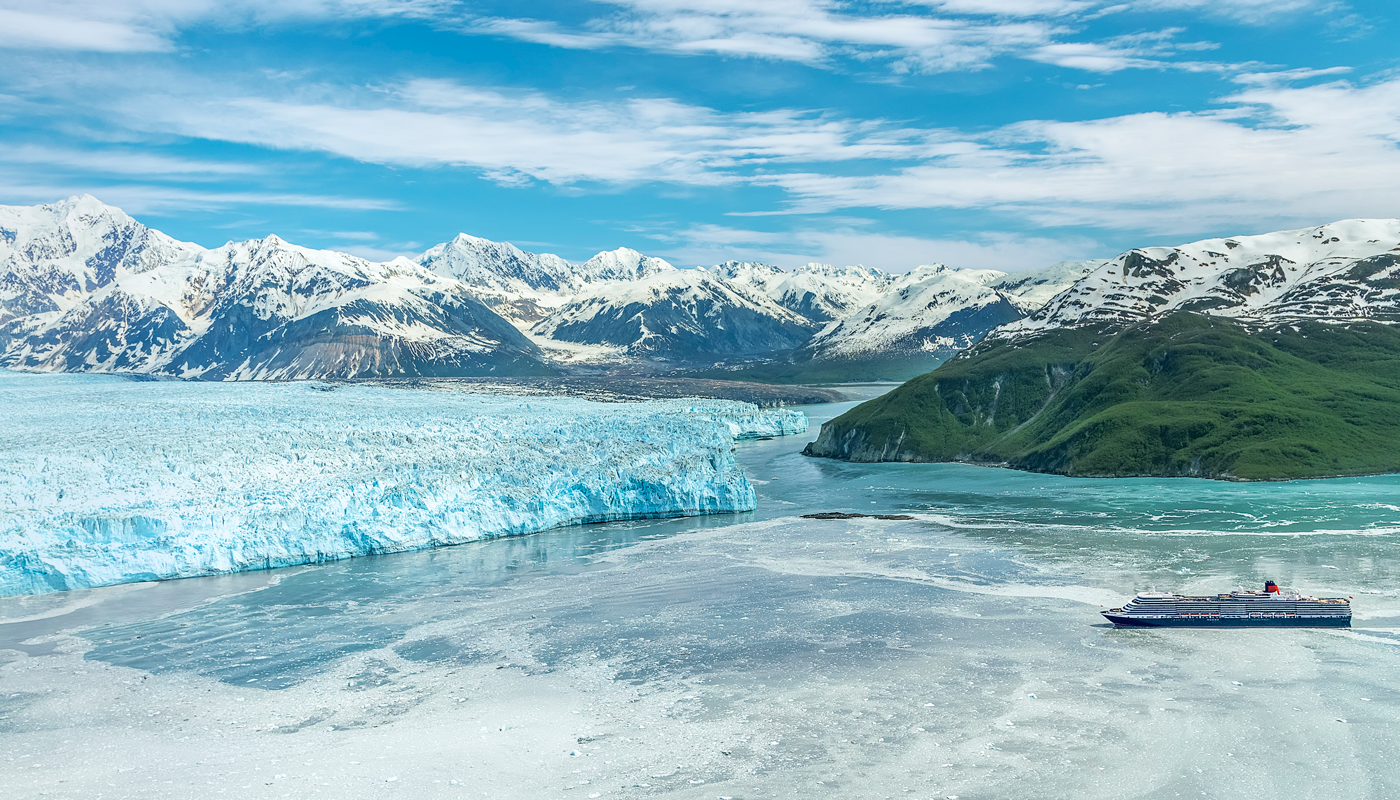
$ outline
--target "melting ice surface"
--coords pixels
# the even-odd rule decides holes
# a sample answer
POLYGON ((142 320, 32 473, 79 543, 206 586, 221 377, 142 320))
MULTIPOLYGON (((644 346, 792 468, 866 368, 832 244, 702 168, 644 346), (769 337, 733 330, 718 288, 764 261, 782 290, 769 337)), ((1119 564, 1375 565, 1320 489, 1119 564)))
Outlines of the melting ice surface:
MULTIPOLYGON (((798 456, 809 436, 738 442, 736 454, 759 495, 756 512, 577 526, 453 547, 268 571, 0 599, 0 783, 8 797, 453 798, 944 798, 1387 798, 1400 796, 1400 560, 1400 476, 1268 484, 1063 478, 957 465, 847 464, 798 456), (1103 625, 1097 610, 1148 587, 1201 591, 1261 585, 1265 577, 1318 594, 1354 595, 1354 630, 1117 630, 1103 625), (913 521, 801 520, 809 511, 907 512, 913 521)), ((815 423, 845 406, 808 408, 815 423)))
POLYGON ((752 511, 755 495, 733 455, 733 439, 801 433, 807 426, 803 413, 717 399, 608 404, 561 398, 515 398, 362 386, 137 382, 109 376, 51 376, 0 371, 0 403, 7 420, 0 432, 0 595, 267 568, 434 547, 604 520, 752 511))

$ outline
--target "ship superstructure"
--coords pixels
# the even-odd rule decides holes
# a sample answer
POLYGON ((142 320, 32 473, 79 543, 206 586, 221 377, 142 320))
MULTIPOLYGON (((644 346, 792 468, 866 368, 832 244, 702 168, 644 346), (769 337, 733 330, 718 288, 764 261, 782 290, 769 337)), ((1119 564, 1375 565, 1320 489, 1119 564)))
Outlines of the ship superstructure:
POLYGON ((1143 592, 1122 607, 1100 612, 1116 626, 1150 627, 1350 627, 1351 613, 1349 598, 1316 598, 1291 591, 1285 592, 1272 581, 1267 581, 1263 591, 1237 590, 1224 595, 1188 596, 1162 592, 1143 592))

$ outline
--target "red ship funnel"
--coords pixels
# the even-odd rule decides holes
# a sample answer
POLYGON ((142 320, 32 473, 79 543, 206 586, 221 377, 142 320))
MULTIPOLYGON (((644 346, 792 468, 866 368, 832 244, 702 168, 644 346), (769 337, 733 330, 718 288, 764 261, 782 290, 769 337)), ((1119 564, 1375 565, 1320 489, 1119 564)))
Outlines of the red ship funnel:
POLYGON ((1265 593, 1280 593, 1280 590, 1277 584, 1274 581, 1270 580, 1266 581, 1265 588, 1265 593))

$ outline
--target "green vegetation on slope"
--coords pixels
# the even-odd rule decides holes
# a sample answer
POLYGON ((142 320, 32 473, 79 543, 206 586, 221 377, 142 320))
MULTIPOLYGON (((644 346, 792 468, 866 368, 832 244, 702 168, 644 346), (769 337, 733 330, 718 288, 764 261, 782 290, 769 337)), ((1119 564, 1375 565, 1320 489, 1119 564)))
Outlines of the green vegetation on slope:
POLYGON ((888 394, 861 405, 825 425, 807 454, 859 461, 965 461, 1080 476, 1187 476, 1264 480, 1400 471, 1400 329, 1375 322, 1336 324, 1304 322, 1251 331, 1233 321, 1181 312, 1114 332, 1103 328, 1059 329, 1032 337, 986 342, 888 394))

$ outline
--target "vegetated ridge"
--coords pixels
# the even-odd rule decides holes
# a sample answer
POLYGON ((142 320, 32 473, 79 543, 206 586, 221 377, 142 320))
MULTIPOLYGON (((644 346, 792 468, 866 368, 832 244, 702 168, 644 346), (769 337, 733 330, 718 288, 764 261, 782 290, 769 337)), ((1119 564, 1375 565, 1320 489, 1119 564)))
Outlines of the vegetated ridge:
POLYGON ((827 423, 806 454, 858 461, 959 461, 1078 476, 1190 476, 1243 480, 1271 480, 1400 471, 1400 332, 1392 323, 1400 318, 1400 222, 1355 220, 1312 229, 1128 252, 1085 276, 1030 317, 996 330, 981 343, 926 374, 827 423))

